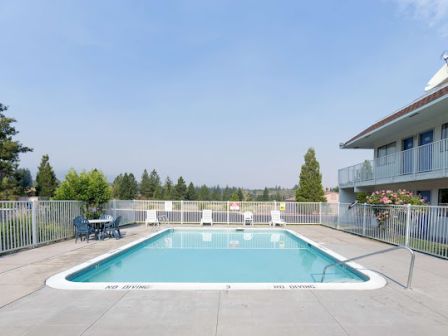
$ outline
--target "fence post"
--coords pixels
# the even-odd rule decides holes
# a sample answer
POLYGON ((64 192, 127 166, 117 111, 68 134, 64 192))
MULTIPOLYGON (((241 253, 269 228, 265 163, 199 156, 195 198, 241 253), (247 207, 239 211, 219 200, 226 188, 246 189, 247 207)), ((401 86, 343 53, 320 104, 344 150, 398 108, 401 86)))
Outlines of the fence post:
POLYGON ((37 224, 37 212, 38 202, 37 200, 33 200, 32 203, 32 217, 31 215, 32 223, 32 239, 33 247, 37 246, 38 242, 38 238, 37 233, 38 235, 37 224))
POLYGON ((230 216, 229 211, 229 201, 227 201, 227 225, 230 225, 230 218, 229 214, 230 216))
POLYGON ((336 203, 338 204, 337 209, 337 218, 336 229, 339 230, 340 228, 340 208, 341 204, 340 202, 336 203))
POLYGON ((181 224, 183 224, 184 218, 184 210, 183 212, 184 208, 184 202, 185 201, 181 200, 181 224))
POLYGON ((278 201, 274 200, 274 210, 277 210, 277 202, 278 201))
POLYGON ((407 213, 406 220, 405 237, 405 246, 409 247, 410 231, 411 210, 411 205, 409 204, 407 204, 407 213))
POLYGON ((117 218, 117 214, 116 203, 116 199, 113 199, 112 203, 113 209, 113 217, 116 218, 117 218))
POLYGON ((322 225, 322 202, 319 202, 319 224, 322 225))
POLYGON ((362 230, 362 235, 365 236, 366 234, 366 213, 367 205, 365 202, 363 205, 363 213, 362 230))

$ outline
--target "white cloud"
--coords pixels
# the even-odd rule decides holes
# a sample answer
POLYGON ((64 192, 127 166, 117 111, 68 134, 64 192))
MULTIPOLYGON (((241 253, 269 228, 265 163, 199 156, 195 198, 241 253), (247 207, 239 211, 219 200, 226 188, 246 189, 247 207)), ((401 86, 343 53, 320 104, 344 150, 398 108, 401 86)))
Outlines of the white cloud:
POLYGON ((401 13, 405 15, 414 17, 414 18, 424 22, 439 31, 443 36, 448 36, 448 0, 392 0, 398 4, 401 13))

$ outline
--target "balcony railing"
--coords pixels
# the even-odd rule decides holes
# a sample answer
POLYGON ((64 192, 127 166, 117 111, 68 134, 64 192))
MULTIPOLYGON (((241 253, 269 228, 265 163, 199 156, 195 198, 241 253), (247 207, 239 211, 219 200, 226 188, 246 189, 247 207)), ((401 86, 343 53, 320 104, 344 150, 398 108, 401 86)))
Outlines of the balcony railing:
POLYGON ((356 165, 340 169, 338 177, 340 186, 371 185, 394 182, 401 182, 412 181, 424 178, 435 178, 448 176, 448 139, 444 139, 439 141, 424 145, 371 160, 367 160, 356 165))

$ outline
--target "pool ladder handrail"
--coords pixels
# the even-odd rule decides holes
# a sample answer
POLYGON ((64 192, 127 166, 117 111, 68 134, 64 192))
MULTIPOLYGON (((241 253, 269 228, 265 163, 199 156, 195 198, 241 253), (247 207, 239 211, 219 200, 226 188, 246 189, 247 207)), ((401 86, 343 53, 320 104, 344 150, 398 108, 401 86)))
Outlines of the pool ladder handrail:
POLYGON ((406 246, 402 245, 398 245, 393 247, 382 250, 369 253, 358 256, 344 260, 338 261, 332 264, 329 264, 324 267, 322 274, 321 282, 324 282, 325 277, 327 269, 330 267, 338 265, 345 264, 345 265, 349 262, 360 259, 375 255, 382 254, 400 249, 404 249, 408 251, 411 255, 411 259, 409 269, 407 282, 405 288, 410 289, 411 288, 413 273, 415 258, 415 254, 413 250, 406 246))

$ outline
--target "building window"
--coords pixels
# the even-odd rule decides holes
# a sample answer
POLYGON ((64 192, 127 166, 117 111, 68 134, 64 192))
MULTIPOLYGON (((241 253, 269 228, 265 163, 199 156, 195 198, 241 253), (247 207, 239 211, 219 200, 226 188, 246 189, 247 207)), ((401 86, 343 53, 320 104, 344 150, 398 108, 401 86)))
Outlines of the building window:
POLYGON ((439 189, 438 194, 438 204, 441 205, 448 205, 448 189, 439 189))
POLYGON ((441 139, 448 139, 448 123, 446 123, 442 125, 441 132, 441 139))
POLYGON ((380 147, 378 147, 377 152, 377 159, 378 157, 377 164, 381 166, 391 164, 395 162, 395 155, 391 155, 396 152, 396 143, 394 142, 380 147))
POLYGON ((442 125, 441 130, 441 147, 440 145, 441 151, 448 151, 448 123, 446 123, 442 125))
POLYGON ((431 204, 431 190, 425 190, 423 191, 417 191, 417 194, 424 200, 426 204, 431 204))

